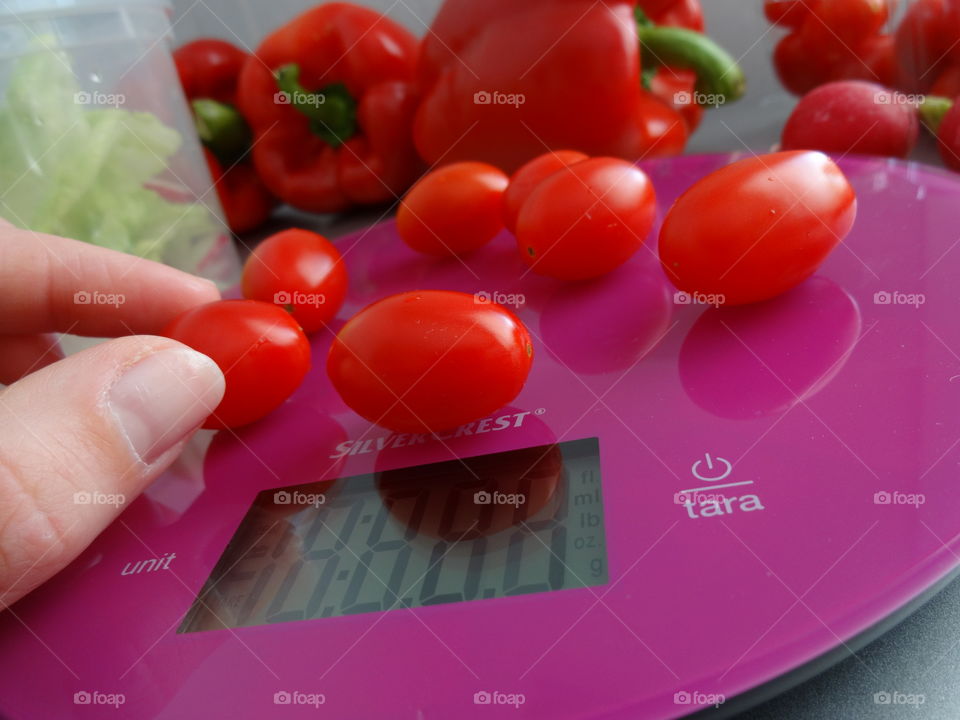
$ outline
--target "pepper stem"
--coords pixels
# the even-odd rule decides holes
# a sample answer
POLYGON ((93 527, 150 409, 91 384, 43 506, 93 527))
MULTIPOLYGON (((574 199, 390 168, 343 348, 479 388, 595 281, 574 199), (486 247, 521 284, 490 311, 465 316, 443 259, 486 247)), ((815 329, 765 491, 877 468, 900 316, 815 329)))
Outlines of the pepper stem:
POLYGON ((225 168, 231 166, 244 156, 250 146, 252 139, 251 131, 241 114, 233 106, 210 99, 200 98, 191 103, 196 127, 201 141, 225 168))
POLYGON ((705 97, 698 103, 707 106, 716 106, 737 100, 744 94, 746 85, 745 77, 736 60, 726 51, 702 33, 679 27, 654 25, 644 12, 637 7, 635 11, 638 36, 641 46, 644 68, 664 66, 672 68, 693 70, 697 77, 695 91, 705 97))
POLYGON ((328 85, 317 91, 306 90, 299 80, 300 70, 298 64, 289 64, 278 68, 275 74, 278 88, 277 102, 290 105, 307 117, 310 121, 311 130, 334 148, 338 147, 357 132, 356 103, 344 84, 338 83, 328 85))
POLYGON ((919 116, 923 124, 935 135, 938 133, 939 127, 944 117, 953 106, 953 102, 947 98, 936 96, 925 96, 919 106, 918 110, 919 116))

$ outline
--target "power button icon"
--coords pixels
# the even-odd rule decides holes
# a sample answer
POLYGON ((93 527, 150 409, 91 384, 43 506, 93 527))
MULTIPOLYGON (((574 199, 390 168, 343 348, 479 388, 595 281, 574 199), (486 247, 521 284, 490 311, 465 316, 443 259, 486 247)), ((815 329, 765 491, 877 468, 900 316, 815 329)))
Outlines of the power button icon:
POLYGON ((732 473, 732 465, 727 459, 720 457, 712 456, 708 453, 705 453, 704 458, 694 462, 691 468, 692 475, 699 480, 706 482, 713 482, 727 478, 732 473))

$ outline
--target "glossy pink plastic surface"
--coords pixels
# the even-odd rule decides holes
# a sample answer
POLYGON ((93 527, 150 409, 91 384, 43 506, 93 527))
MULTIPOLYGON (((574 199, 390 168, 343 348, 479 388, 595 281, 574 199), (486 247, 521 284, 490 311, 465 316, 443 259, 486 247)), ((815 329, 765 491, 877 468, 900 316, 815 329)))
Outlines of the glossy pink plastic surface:
MULTIPOLYGON (((351 413, 335 396, 322 370, 330 334, 315 337, 316 367, 293 399, 275 415, 236 434, 223 433, 143 495, 67 571, 0 616, 0 713, 11 718, 57 717, 176 718, 236 717, 636 719, 683 716, 718 694, 730 698, 802 665, 885 618, 958 566, 960 526, 960 281, 960 182, 939 171, 885 160, 847 159, 841 163, 860 196, 857 226, 815 277, 789 294, 762 305, 729 309, 705 307, 673 294, 654 256, 654 237, 628 265, 602 280, 572 287, 528 274, 506 234, 464 262, 419 257, 399 241, 390 222, 339 241, 351 274, 352 290, 339 322, 386 293, 423 287, 525 296, 517 311, 536 338, 534 371, 512 411, 532 411, 524 427, 404 448, 330 459, 343 440, 389 436, 351 413), (258 490, 446 459, 451 451, 465 456, 591 436, 599 436, 610 582, 606 586, 257 627, 181 634, 175 631, 258 490), (125 564, 176 552, 168 570, 122 576, 125 564), (75 703, 75 692, 123 693, 117 710, 75 703), (324 705, 275 705, 275 692, 323 693, 324 705), (521 706, 474 704, 476 692, 523 694, 521 706)), ((663 213, 680 191, 730 158, 712 155, 648 163, 663 213)))

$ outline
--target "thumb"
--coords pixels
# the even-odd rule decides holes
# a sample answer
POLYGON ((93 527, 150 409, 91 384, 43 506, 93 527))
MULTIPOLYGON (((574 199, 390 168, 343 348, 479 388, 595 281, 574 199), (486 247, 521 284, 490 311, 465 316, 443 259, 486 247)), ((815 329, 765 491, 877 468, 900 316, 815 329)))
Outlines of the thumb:
POLYGON ((173 461, 189 437, 219 403, 224 391, 224 377, 212 360, 174 341, 157 337, 135 336, 109 341, 50 365, 0 391, 0 609, 5 608, 72 561, 103 530, 138 493, 173 461))

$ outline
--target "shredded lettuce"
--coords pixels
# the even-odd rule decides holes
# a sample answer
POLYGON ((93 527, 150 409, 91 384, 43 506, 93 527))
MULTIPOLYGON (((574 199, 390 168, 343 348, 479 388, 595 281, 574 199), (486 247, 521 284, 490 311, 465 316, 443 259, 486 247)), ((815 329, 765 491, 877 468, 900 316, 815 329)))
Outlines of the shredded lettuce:
POLYGON ((187 268, 198 263, 219 232, 214 216, 198 202, 175 202, 160 195, 150 184, 158 185, 170 159, 183 143, 180 134, 151 113, 130 111, 119 107, 96 107, 76 102, 81 89, 64 54, 45 39, 38 42, 36 51, 18 59, 10 75, 0 109, 0 216, 25 229, 64 236, 187 268))

